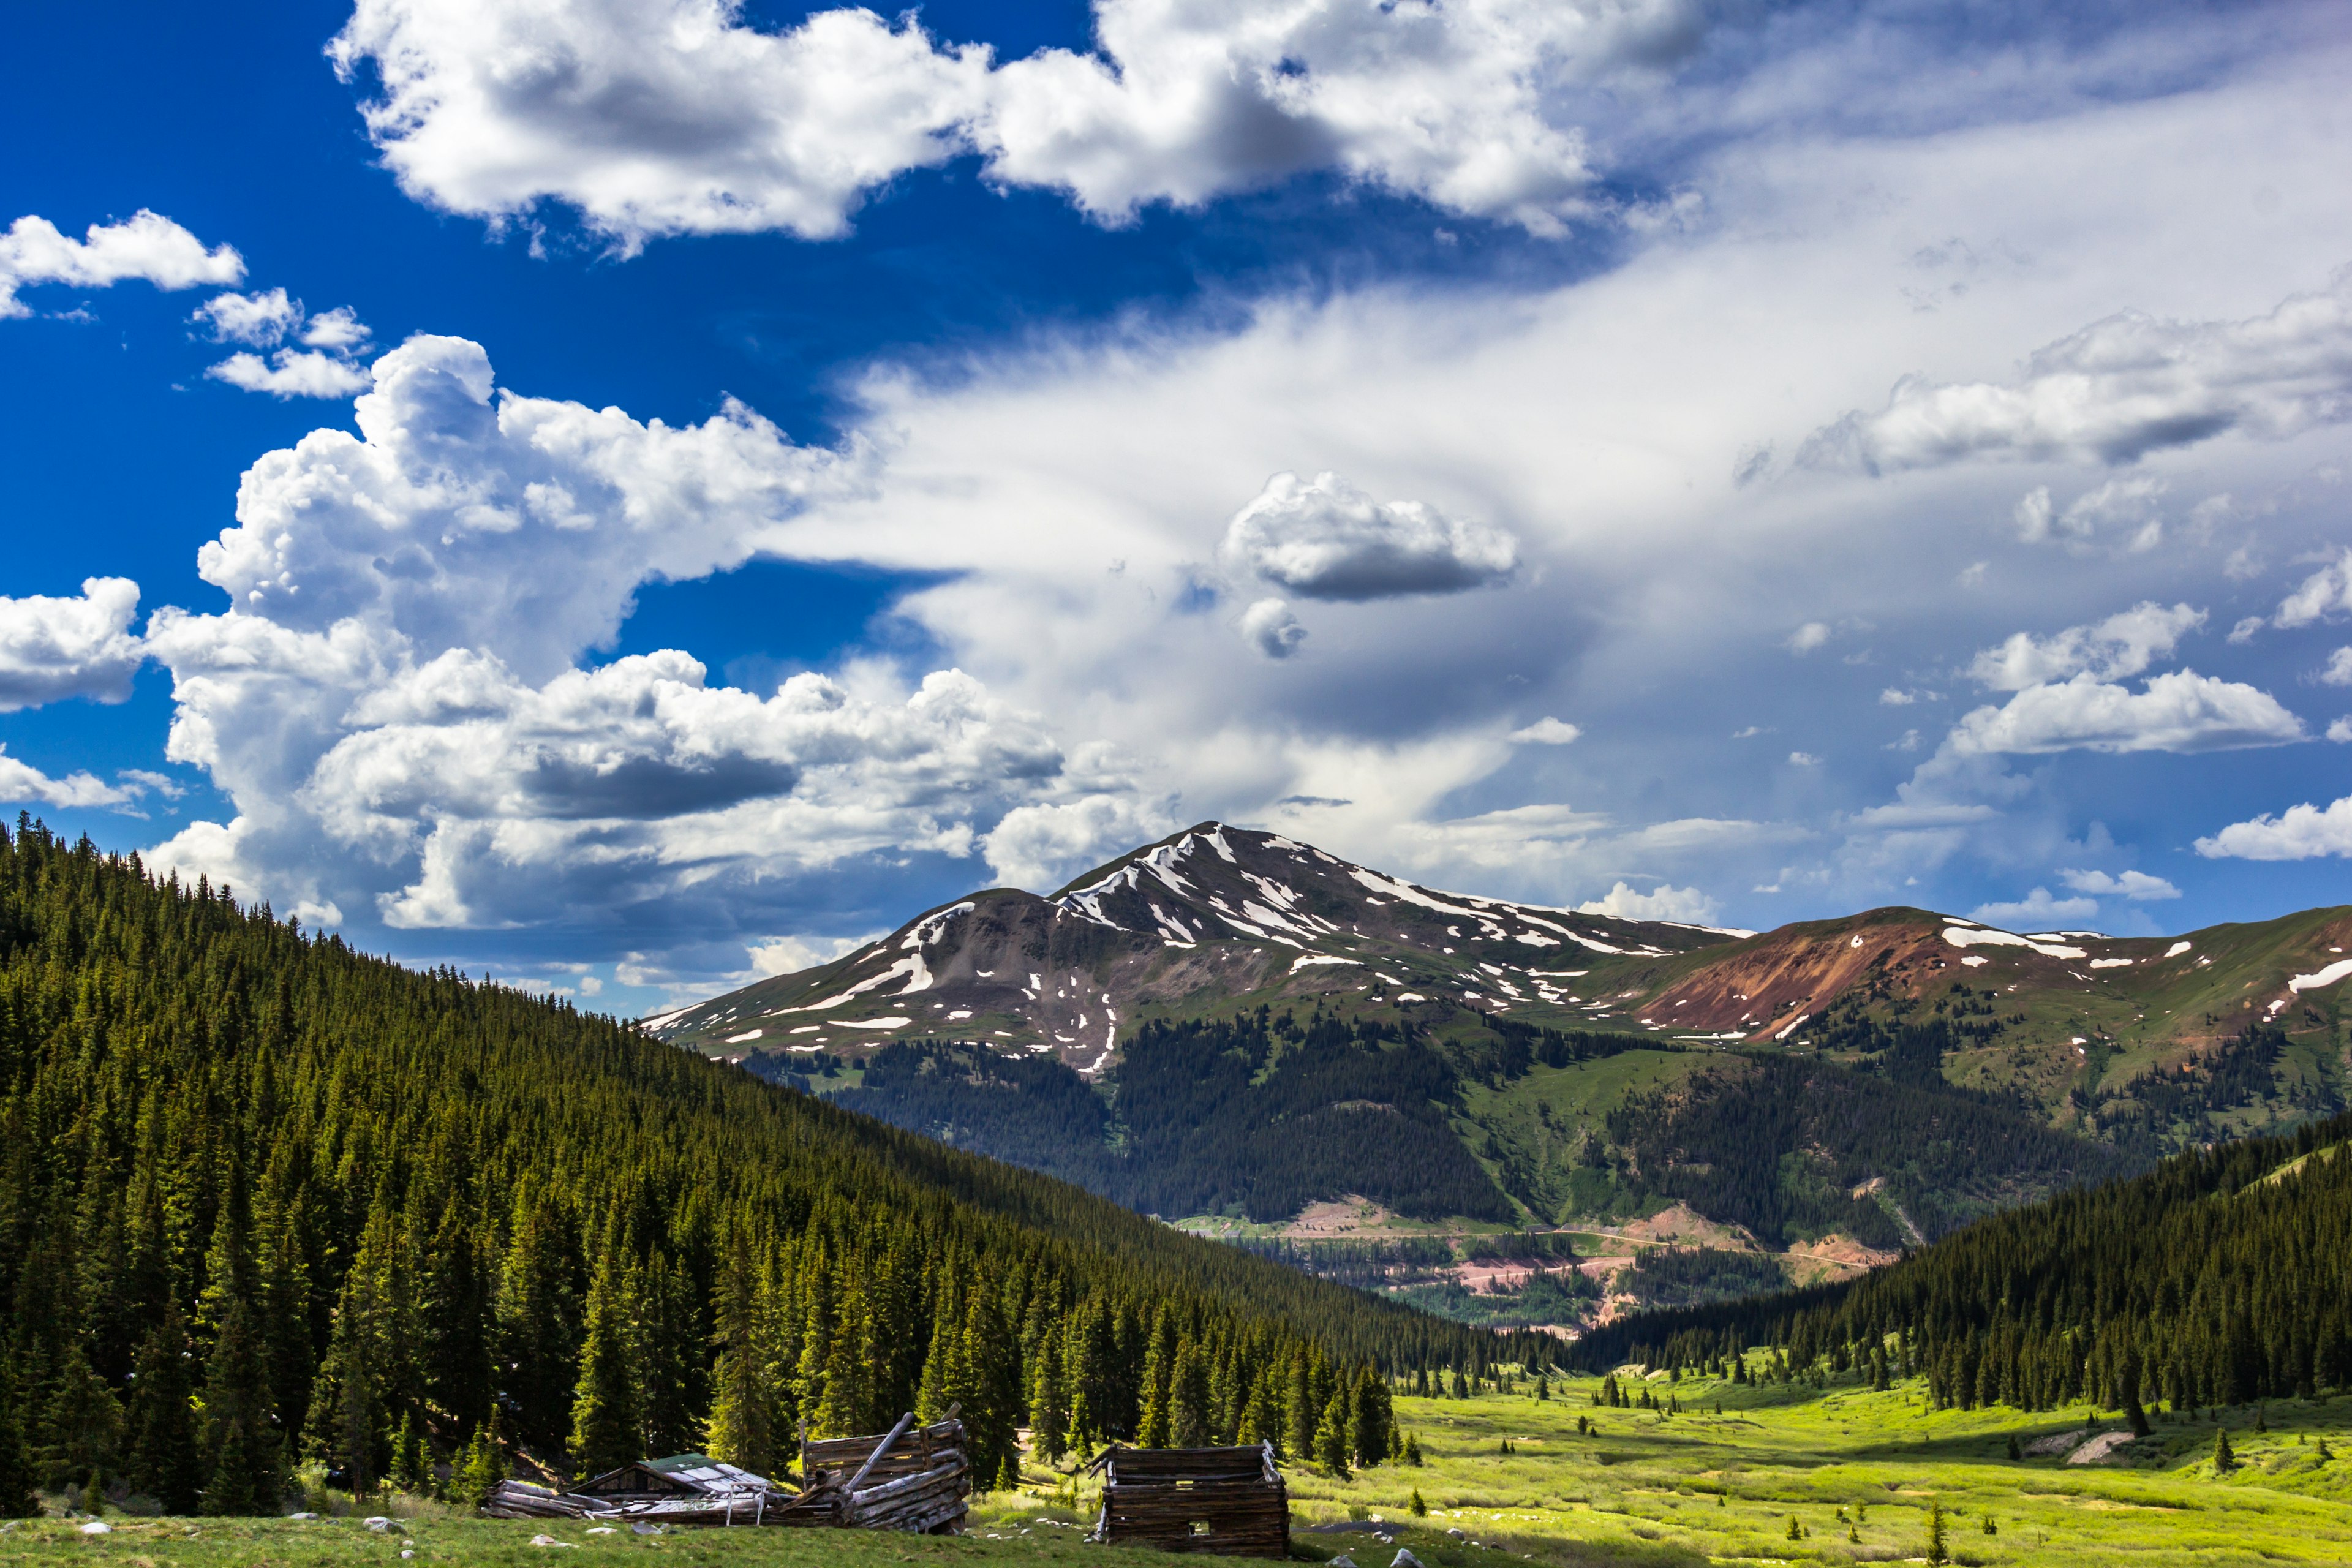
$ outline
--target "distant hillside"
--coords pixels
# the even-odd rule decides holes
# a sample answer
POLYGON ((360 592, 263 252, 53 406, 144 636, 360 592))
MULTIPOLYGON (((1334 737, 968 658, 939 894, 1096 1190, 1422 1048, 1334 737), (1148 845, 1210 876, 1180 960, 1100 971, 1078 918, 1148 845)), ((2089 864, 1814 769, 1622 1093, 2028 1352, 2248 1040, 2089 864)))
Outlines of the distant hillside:
POLYGON ((634 1029, 446 973, 414 973, 236 905, 223 888, 152 883, 137 866, 30 829, 0 836, 0 1300, 9 1303, 0 1380, 0 1513, 21 1506, 25 1462, 45 1485, 101 1473, 182 1511, 276 1512, 289 1465, 316 1456, 369 1476, 450 1458, 478 1435, 517 1447, 559 1472, 704 1446, 764 1472, 787 1460, 797 1421, 820 1434, 882 1430, 903 1410, 961 1404, 991 1483, 1025 1426, 1050 1448, 1064 1438, 1296 1443, 1339 1405, 1343 1427, 1386 1397, 1366 1369, 1477 1365, 1545 1352, 1549 1341, 1513 1345, 1160 1226, 1070 1186, 958 1152, 656 1044, 634 1029))
POLYGON ((2313 1396, 2352 1384, 2352 1160, 2341 1156, 2352 1115, 2305 1125, 2293 1137, 2255 1139, 2179 1156, 2137 1179, 2072 1193, 1985 1220, 1861 1281, 1728 1303, 1636 1315, 1590 1334, 1572 1353, 1590 1371, 1634 1361, 1654 1367, 1703 1368, 1754 1346, 1778 1347, 1799 1375, 1825 1358, 1838 1371, 1861 1365, 1895 1377, 1923 1371, 1939 1405, 2046 1409, 2080 1401, 2124 1411, 2136 1421, 2160 1401, 2177 1409, 2313 1396))

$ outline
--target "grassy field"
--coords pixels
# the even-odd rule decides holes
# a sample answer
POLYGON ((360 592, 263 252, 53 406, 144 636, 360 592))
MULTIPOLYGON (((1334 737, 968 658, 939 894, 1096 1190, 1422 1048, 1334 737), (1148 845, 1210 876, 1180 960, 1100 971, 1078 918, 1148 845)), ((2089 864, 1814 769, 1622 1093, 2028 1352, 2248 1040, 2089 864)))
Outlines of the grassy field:
MULTIPOLYGON (((1594 1407, 1592 1379, 1556 1382, 1551 1400, 1489 1394, 1466 1400, 1399 1398, 1398 1417, 1423 1451, 1423 1466, 1385 1465, 1342 1481, 1298 1468, 1290 1474, 1297 1556, 1324 1561, 1345 1550, 1359 1568, 1387 1568, 1400 1545, 1432 1568, 1506 1568, 1524 1561, 1562 1568, 1925 1561, 1931 1504, 1945 1513, 1950 1560, 1967 1565, 2352 1563, 2352 1399, 2268 1405, 2259 1434, 2253 1409, 2223 1412, 2240 1465, 2225 1476, 2215 1473, 2213 1419, 2166 1421, 2122 1463, 2070 1467, 2057 1458, 2009 1459, 2009 1443, 2122 1423, 2113 1413, 1928 1412, 1916 1384, 1892 1390, 1769 1388, 1659 1377, 1645 1386, 1682 1414, 1594 1407), (1359 1533, 1317 1530, 1356 1521, 1359 1533), (1430 1512, 1410 1513, 1416 1490, 1430 1512)), ((577 1550, 579 1568, 619 1558, 772 1568, 1007 1561, 1146 1568, 1166 1558, 1080 1542, 1094 1499, 1040 1468, 1026 1491, 980 1499, 971 1533, 952 1540, 785 1530, 591 1535, 583 1524, 475 1521, 433 1504, 416 1504, 399 1533, 373 1534, 352 1517, 306 1521, 110 1518, 111 1534, 83 1536, 72 1520, 27 1521, 0 1527, 0 1565, 68 1559, 142 1568, 334 1568, 356 1563, 485 1564, 537 1563, 577 1550)))

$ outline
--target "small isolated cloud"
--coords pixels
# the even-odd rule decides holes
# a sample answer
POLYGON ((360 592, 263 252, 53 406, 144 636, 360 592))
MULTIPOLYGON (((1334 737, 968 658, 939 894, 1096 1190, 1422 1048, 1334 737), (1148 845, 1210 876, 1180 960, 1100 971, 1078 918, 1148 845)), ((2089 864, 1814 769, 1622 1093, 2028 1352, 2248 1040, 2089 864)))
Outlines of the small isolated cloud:
POLYGON ((1982 707, 1963 717, 1946 744, 1958 754, 2043 754, 2078 749, 2114 753, 2145 752, 2190 752, 2279 745, 2306 739, 2302 721, 2267 694, 2251 686, 2181 671, 2157 676, 2137 694, 2084 673, 2063 683, 2028 687, 2000 708, 1982 707))
POLYGON ((1969 673, 1979 683, 1995 690, 2016 690, 2086 672, 2105 680, 2139 674, 2158 658, 2168 656, 2184 635, 2205 625, 2207 614, 2183 604, 2166 608, 2147 601, 2095 624, 2074 626, 2042 639, 2020 632, 1997 647, 1978 653, 1969 673))
POLYGON ((1894 706, 1906 706, 1916 703, 1918 700, 1916 693, 1895 688, 1888 688, 1882 690, 1878 700, 1882 705, 1894 706))
POLYGON ((369 371, 340 356, 324 352, 280 349, 268 361, 252 353, 241 353, 208 368, 205 374, 247 391, 265 393, 284 399, 298 397, 335 398, 354 395, 370 385, 369 371))
POLYGON ((1958 574, 1957 580, 1962 587, 1975 587, 1983 584, 1989 570, 1989 563, 1980 561, 1972 563, 1958 574))
POLYGON ((2352 612, 2352 550, 2347 550, 2338 560, 2313 574, 2283 601, 2273 621, 2281 628, 2293 628, 2352 612))
POLYGON ((1714 920, 1718 907, 1716 900, 1695 888, 1677 888, 1663 883, 1648 893, 1639 892, 1620 879, 1604 897, 1577 905, 1577 912, 1633 920, 1705 923, 1714 920))
POLYGON ((1220 555, 1233 570, 1259 575, 1308 599, 1358 602, 1408 595, 1449 594, 1507 583, 1517 570, 1517 541, 1507 532, 1444 516, 1420 501, 1379 501, 1328 471, 1309 483, 1288 472, 1275 474, 1259 495, 1231 520, 1220 555))
POLYGON ((2098 914, 2096 900, 2086 897, 2054 899, 2046 888, 2036 886, 2021 901, 1985 903, 1971 911, 1970 918, 1991 925, 2029 930, 2043 930, 2059 923, 2084 920, 2098 914))
POLYGON ((1567 745, 1580 738, 1580 727, 1554 717, 1547 717, 1523 728, 1510 732, 1507 739, 1514 742, 1553 745, 1567 745))
POLYGON ((130 805, 141 793, 137 785, 110 785, 87 772, 78 770, 62 777, 54 777, 6 753, 5 744, 0 744, 0 803, 41 805, 55 808, 117 808, 130 805))
POLYGON ((129 630, 140 600, 140 585, 126 578, 86 578, 79 599, 47 596, 0 597, 0 713, 76 697, 119 703, 129 697, 131 680, 145 655, 141 640, 129 630))
POLYGON ((2325 737, 2331 742, 2341 743, 2352 741, 2352 719, 2339 718, 2330 722, 2325 737))
POLYGON ((202 285, 235 285, 244 279, 244 263, 236 252, 226 244, 208 250, 184 226, 143 208, 128 220, 110 225, 90 225, 80 241, 68 237, 47 220, 32 215, 19 217, 0 238, 0 319, 23 318, 33 313, 16 296, 21 288, 46 283, 100 289, 123 280, 141 279, 169 291, 202 285))
POLYGON ((1831 628, 1824 623, 1815 621, 1802 624, 1786 639, 1785 645, 1792 654, 1802 656, 1826 644, 1832 637, 1831 628))
POLYGON ((2058 874, 2069 889, 2079 895, 2116 896, 2137 901, 2159 900, 2181 897, 2180 890, 2167 879, 2135 870, 2114 874, 2097 870, 2064 869, 2058 874))
MULTIPOLYGON (((1939 384, 1916 376, 1897 383, 1883 412, 1851 414, 1811 437, 1798 456, 1801 464, 1879 473, 1937 467, 1979 458, 2120 464, 2232 432, 2275 440, 2352 417, 2352 272, 2321 291, 2291 297, 2267 315, 2239 321, 2183 323, 2126 311, 2038 350, 2008 383, 1939 384)), ((2047 494, 2018 513, 2020 531, 2045 536, 2052 521, 2047 494)))
POLYGON ((205 328, 214 342, 240 343, 265 349, 277 347, 304 320, 304 308, 282 288, 251 293, 224 292, 197 307, 190 321, 205 328))
POLYGON ((2194 846, 2199 855, 2210 858, 2238 858, 2264 861, 2284 861, 2352 855, 2352 797, 2339 798, 2323 810, 2309 804, 2296 805, 2276 816, 2266 815, 2226 826, 2214 835, 2198 839, 2194 846))
POLYGON ((1740 740, 1757 737, 1773 731, 1766 727, 1750 724, 1732 732, 1730 739, 1740 740))
POLYGON ((2352 647, 2340 647, 2332 653, 2326 665, 2315 678, 2322 683, 2334 686, 2352 686, 2352 647))
POLYGON ((366 342, 372 336, 371 330, 359 321, 352 308, 345 305, 310 317, 300 331, 299 341, 308 346, 336 352, 352 352, 366 342))
POLYGON ((1253 602, 1244 612, 1238 622, 1243 637, 1270 659, 1285 659, 1296 653, 1307 636, 1307 630, 1293 614, 1286 602, 1276 596, 1253 602))
POLYGON ((1922 743, 1921 732, 1916 728, 1906 730, 1903 735, 1896 740, 1886 743, 1882 749, 1905 752, 1916 751, 1922 743))
POLYGON ((1803 751, 1792 751, 1789 755, 1788 760, 1790 764, 1802 767, 1811 767, 1820 765, 1822 759, 1816 755, 1803 751))
POLYGON ((2267 624, 2262 616, 2243 617, 2235 624, 2226 638, 2227 642, 2233 646, 2242 646, 2251 642, 2254 637, 2267 624))

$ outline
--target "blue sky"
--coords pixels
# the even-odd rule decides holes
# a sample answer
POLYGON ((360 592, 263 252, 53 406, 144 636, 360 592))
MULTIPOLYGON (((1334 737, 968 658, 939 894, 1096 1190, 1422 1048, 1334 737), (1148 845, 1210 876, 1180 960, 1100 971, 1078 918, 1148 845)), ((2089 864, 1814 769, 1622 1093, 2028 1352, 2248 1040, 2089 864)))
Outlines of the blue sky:
POLYGON ((933 6, 906 16, 762 5, 361 0, 357 3, 24 13, 0 65, 0 442, 11 548, 0 584, 0 801, 418 962, 451 962, 630 1012, 812 961, 975 884, 1046 886, 1135 842, 1210 815, 1279 829, 1439 886, 1752 927, 1899 901, 2038 927, 2163 932, 2343 900, 2352 730, 2352 213, 2342 200, 2352 30, 2326 5, 2010 7, 1643 0, 933 6))

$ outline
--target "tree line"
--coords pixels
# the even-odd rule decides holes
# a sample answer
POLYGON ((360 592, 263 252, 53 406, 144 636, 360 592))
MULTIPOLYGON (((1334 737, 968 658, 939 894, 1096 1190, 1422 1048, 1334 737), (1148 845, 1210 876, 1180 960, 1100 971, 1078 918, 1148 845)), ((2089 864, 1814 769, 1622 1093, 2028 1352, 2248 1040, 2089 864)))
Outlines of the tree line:
POLYGON ((983 1485, 1005 1475, 1016 1426, 1034 1426, 1048 1452, 1117 1438, 1269 1438, 1287 1455, 1382 1453, 1383 1373, 1486 1367, 1538 1352, 1186 1237, 1066 1185, 939 1145, 663 1045, 625 1024, 443 970, 414 973, 236 902, 227 888, 182 884, 23 820, 0 837, 0 1299, 10 1305, 0 1383, 0 1508, 22 1510, 35 1487, 89 1480, 149 1494, 174 1511, 274 1512, 296 1463, 325 1462, 362 1488, 447 1467, 478 1479, 513 1459, 568 1476, 698 1446, 772 1475, 791 1460, 793 1436, 882 1430, 901 1410, 961 1405, 983 1485))

